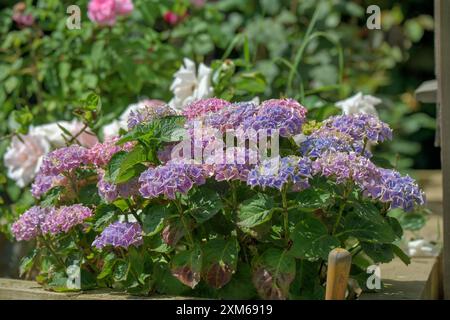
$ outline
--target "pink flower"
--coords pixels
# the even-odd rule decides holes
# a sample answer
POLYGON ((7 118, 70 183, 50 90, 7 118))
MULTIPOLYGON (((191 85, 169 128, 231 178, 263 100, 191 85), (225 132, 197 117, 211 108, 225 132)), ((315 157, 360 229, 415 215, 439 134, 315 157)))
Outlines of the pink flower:
POLYGON ((19 27, 28 27, 34 24, 34 18, 31 14, 15 13, 12 17, 12 18, 16 23, 19 27))
POLYGON ((114 25, 116 20, 115 4, 115 0, 91 0, 88 5, 88 16, 90 20, 95 22, 101 25, 114 25))
POLYGON ((171 11, 169 11, 165 13, 163 17, 165 21, 171 25, 174 25, 178 23, 180 17, 175 13, 171 11))
POLYGON ((38 134, 30 133, 26 135, 21 135, 20 139, 16 135, 12 138, 11 143, 7 149, 4 158, 4 164, 7 170, 7 175, 10 179, 15 180, 17 185, 22 188, 32 181, 38 171, 42 161, 43 156, 50 151, 50 144, 44 136, 38 134))
POLYGON ((128 14, 132 12, 134 7, 132 1, 133 0, 91 0, 88 5, 88 16, 90 20, 95 22, 101 25, 107 25, 111 26, 115 24, 117 15, 124 15, 128 14))
POLYGON ((201 8, 205 5, 206 1, 207 0, 192 0, 190 1, 193 6, 199 8, 201 8))
POLYGON ((117 0, 115 1, 116 7, 116 13, 120 15, 124 15, 128 14, 132 12, 134 8, 132 1, 133 0, 117 0))

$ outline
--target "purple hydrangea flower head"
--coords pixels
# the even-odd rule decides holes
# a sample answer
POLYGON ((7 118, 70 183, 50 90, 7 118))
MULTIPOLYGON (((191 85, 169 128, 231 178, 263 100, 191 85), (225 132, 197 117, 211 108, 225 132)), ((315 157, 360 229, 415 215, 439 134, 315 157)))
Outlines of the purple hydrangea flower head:
POLYGON ((43 234, 51 234, 55 235, 61 233, 66 233, 72 228, 77 225, 83 224, 85 220, 93 215, 92 211, 90 208, 83 206, 79 204, 68 206, 63 206, 57 209, 51 210, 46 216, 44 220, 41 225, 41 229, 43 234))
POLYGON ((102 167, 108 164, 108 163, 115 154, 121 151, 130 151, 134 146, 133 142, 128 142, 122 145, 116 145, 120 138, 118 137, 113 137, 106 140, 102 143, 96 143, 93 147, 89 149, 87 154, 88 162, 93 164, 99 167, 102 167))
POLYGON ((31 187, 31 192, 33 196, 33 197, 38 198, 54 187, 59 186, 65 185, 66 179, 62 174, 54 176, 55 175, 46 175, 39 172, 36 176, 34 181, 31 187))
POLYGON ((354 150, 351 147, 351 146, 336 137, 320 138, 312 137, 308 137, 305 141, 301 143, 300 148, 300 153, 304 156, 312 157, 313 158, 317 158, 321 156, 327 152, 350 152, 354 150))
POLYGON ((183 111, 183 115, 189 120, 204 116, 211 113, 215 113, 224 108, 230 105, 230 102, 221 99, 215 98, 204 99, 198 100, 186 106, 186 107, 183 111))
POLYGON ((141 194, 144 198, 154 198, 163 195, 170 199, 175 199, 177 192, 185 194, 195 185, 200 185, 205 183, 205 172, 200 165, 182 163, 178 163, 171 161, 161 166, 148 169, 142 173, 139 179, 141 186, 139 190, 141 194))
POLYGON ((143 241, 143 232, 141 227, 138 223, 122 222, 117 221, 111 224, 103 230, 103 232, 98 236, 97 236, 92 245, 99 249, 101 249, 109 245, 115 247, 122 247, 126 249, 132 245, 136 247, 142 245, 143 241))
POLYGON ((258 107, 255 103, 251 102, 242 102, 238 103, 235 103, 223 108, 217 112, 208 114, 204 120, 205 126, 209 126, 213 128, 218 129, 222 132, 224 132, 228 129, 237 129, 243 126, 244 120, 249 118, 253 118, 258 111, 258 107))
POLYGON ((56 176, 64 172, 67 172, 77 168, 80 166, 89 162, 88 149, 85 148, 78 145, 70 145, 72 146, 60 148, 53 151, 44 156, 40 171, 43 174, 56 176))
POLYGON ((371 152, 364 147, 364 141, 355 141, 350 135, 328 127, 327 129, 314 131, 311 135, 307 136, 305 141, 300 144, 300 152, 303 156, 307 156, 313 158, 317 158, 328 152, 351 152, 353 151, 359 154, 362 154, 369 159, 372 155, 371 152))
POLYGON ((369 114, 360 114, 345 115, 335 116, 325 120, 322 126, 319 130, 319 132, 331 129, 339 132, 348 134, 356 141, 362 141, 366 140, 372 143, 377 143, 392 139, 392 129, 385 123, 379 120, 376 116, 369 114))
POLYGON ((352 180, 363 189, 366 184, 379 178, 378 168, 368 159, 354 152, 346 153, 348 152, 329 152, 312 162, 313 174, 335 179, 336 182, 342 184, 352 180))
POLYGON ((34 206, 21 215, 17 221, 12 224, 11 230, 15 238, 19 241, 25 240, 26 241, 33 239, 40 235, 41 235, 41 225, 47 215, 51 213, 55 209, 51 208, 43 208, 36 206, 34 206))
POLYGON ((294 190, 300 191, 309 187, 309 179, 311 176, 311 160, 307 158, 292 156, 287 156, 289 157, 267 159, 262 162, 259 166, 250 171, 248 175, 247 184, 253 187, 255 186, 259 186, 263 188, 269 187, 279 189, 281 190, 287 183, 292 183, 294 190))
POLYGON ((104 171, 99 169, 99 180, 97 185, 99 194, 101 198, 105 200, 108 204, 114 201, 118 198, 128 198, 139 193, 139 189, 138 178, 134 178, 126 182, 119 184, 110 183, 104 179, 104 171))
POLYGON ((272 99, 264 102, 260 107, 256 116, 244 120, 244 130, 252 129, 256 131, 265 130, 270 134, 271 134, 273 130, 278 130, 281 137, 289 137, 302 133, 302 126, 305 121, 306 115, 306 109, 293 99, 272 99))
POLYGON ((209 175, 214 176, 216 181, 229 181, 234 180, 247 181, 247 178, 250 171, 258 162, 258 154, 256 151, 240 147, 231 147, 233 148, 228 148, 223 152, 216 152, 205 160, 206 165, 204 166, 209 175))
POLYGON ((411 211, 415 205, 425 205, 425 195, 419 187, 416 181, 407 175, 403 176, 397 171, 389 169, 379 168, 380 178, 372 183, 366 185, 365 194, 373 198, 380 200, 381 202, 390 203, 391 209, 400 208, 406 211, 411 211))
POLYGON ((127 120, 128 130, 130 130, 142 123, 151 122, 153 119, 167 117, 165 116, 175 115, 175 111, 168 106, 168 105, 163 102, 159 100, 149 100, 147 104, 143 107, 136 111, 131 111, 129 115, 127 120))

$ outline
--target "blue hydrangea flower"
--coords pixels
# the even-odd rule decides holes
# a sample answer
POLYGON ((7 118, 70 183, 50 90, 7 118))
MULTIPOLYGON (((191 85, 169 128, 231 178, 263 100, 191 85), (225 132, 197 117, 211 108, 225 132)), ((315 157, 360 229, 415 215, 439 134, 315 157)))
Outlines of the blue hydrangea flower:
POLYGON ((264 102, 259 109, 257 114, 253 117, 244 119, 244 130, 248 131, 250 128, 257 132, 261 130, 266 130, 268 134, 272 134, 272 130, 278 130, 281 137, 290 137, 301 133, 303 123, 305 122, 306 113, 306 109, 293 99, 273 99, 264 102))
POLYGON ((141 227, 138 223, 122 222, 117 221, 111 224, 103 230, 103 232, 98 236, 97 236, 92 245, 99 249, 101 249, 109 245, 115 247, 122 247, 126 249, 132 245, 136 247, 142 245, 143 241, 143 232, 141 227))
POLYGON ((79 167, 80 165, 89 163, 89 153, 87 149, 78 145, 73 145, 57 149, 44 156, 40 171, 42 174, 56 176, 64 172, 67 172, 79 167))
POLYGON ((354 114, 350 115, 341 115, 332 117, 324 121, 322 127, 318 130, 319 132, 331 129, 343 133, 347 134, 352 137, 356 141, 362 141, 366 140, 372 143, 377 143, 392 139, 392 130, 388 125, 377 118, 376 116, 368 114, 354 114))
POLYGON ((268 159, 264 160, 261 164, 249 172, 247 180, 247 184, 253 187, 258 186, 264 188, 268 187, 275 188, 280 190, 289 183, 293 183, 293 189, 300 191, 309 187, 309 179, 311 176, 311 160, 302 157, 288 156, 290 157, 268 159))
POLYGON ((171 161, 163 165, 154 168, 150 168, 142 173, 139 179, 141 186, 139 190, 141 194, 144 198, 154 198, 163 195, 170 199, 175 199, 177 192, 185 194, 195 185, 200 185, 205 183, 205 174, 201 167, 196 165, 191 164, 175 163, 171 161))

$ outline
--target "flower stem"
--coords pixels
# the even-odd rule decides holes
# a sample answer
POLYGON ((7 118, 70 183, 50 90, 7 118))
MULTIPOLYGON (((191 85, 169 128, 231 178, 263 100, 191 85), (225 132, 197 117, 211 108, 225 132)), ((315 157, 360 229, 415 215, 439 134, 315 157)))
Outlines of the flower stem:
POLYGON ((143 224, 141 219, 134 208, 130 200, 129 199, 125 199, 126 202, 128 206, 131 213, 140 225, 142 226, 143 224))
POLYGON ((338 216, 335 223, 333 227, 332 234, 333 235, 334 235, 340 223, 340 221, 342 217, 345 206, 345 201, 343 201, 340 206, 338 213, 338 216))
POLYGON ((285 238, 286 243, 290 242, 289 241, 290 236, 289 225, 288 205, 287 198, 287 194, 286 196, 287 190, 284 186, 281 192, 282 197, 283 215, 284 226, 285 238))
POLYGON ((348 195, 348 192, 347 185, 343 193, 342 201, 340 205, 337 218, 335 223, 333 227, 331 235, 334 235, 336 232, 342 218, 343 213, 345 208, 348 195))
POLYGON ((51 244, 51 242, 44 236, 42 236, 43 243, 44 243, 47 248, 54 257, 59 265, 65 270, 66 269, 66 265, 65 264, 61 258, 56 252, 51 244))
POLYGON ((192 247, 193 245, 194 247, 194 241, 191 233, 187 223, 186 222, 184 218, 184 211, 182 207, 181 201, 178 199, 177 199, 174 201, 176 205, 179 212, 181 221, 186 232, 186 235, 188 240, 192 247))

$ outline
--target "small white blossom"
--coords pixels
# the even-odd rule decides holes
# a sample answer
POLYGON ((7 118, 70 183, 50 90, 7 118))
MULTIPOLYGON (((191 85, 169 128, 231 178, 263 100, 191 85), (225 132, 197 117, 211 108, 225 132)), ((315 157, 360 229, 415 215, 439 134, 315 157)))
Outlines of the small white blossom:
POLYGON ((211 97, 213 93, 213 88, 211 85, 211 77, 212 69, 201 63, 199 66, 197 72, 195 63, 191 60, 186 58, 184 60, 184 65, 175 73, 173 81, 170 88, 174 95, 173 99, 169 103, 170 107, 181 112, 186 105, 200 99, 211 97))
POLYGON ((347 99, 337 102, 336 106, 343 110, 343 114, 348 115, 360 113, 369 114, 373 115, 378 116, 375 106, 382 102, 380 99, 373 96, 368 95, 364 95, 360 92, 355 95, 347 99))

